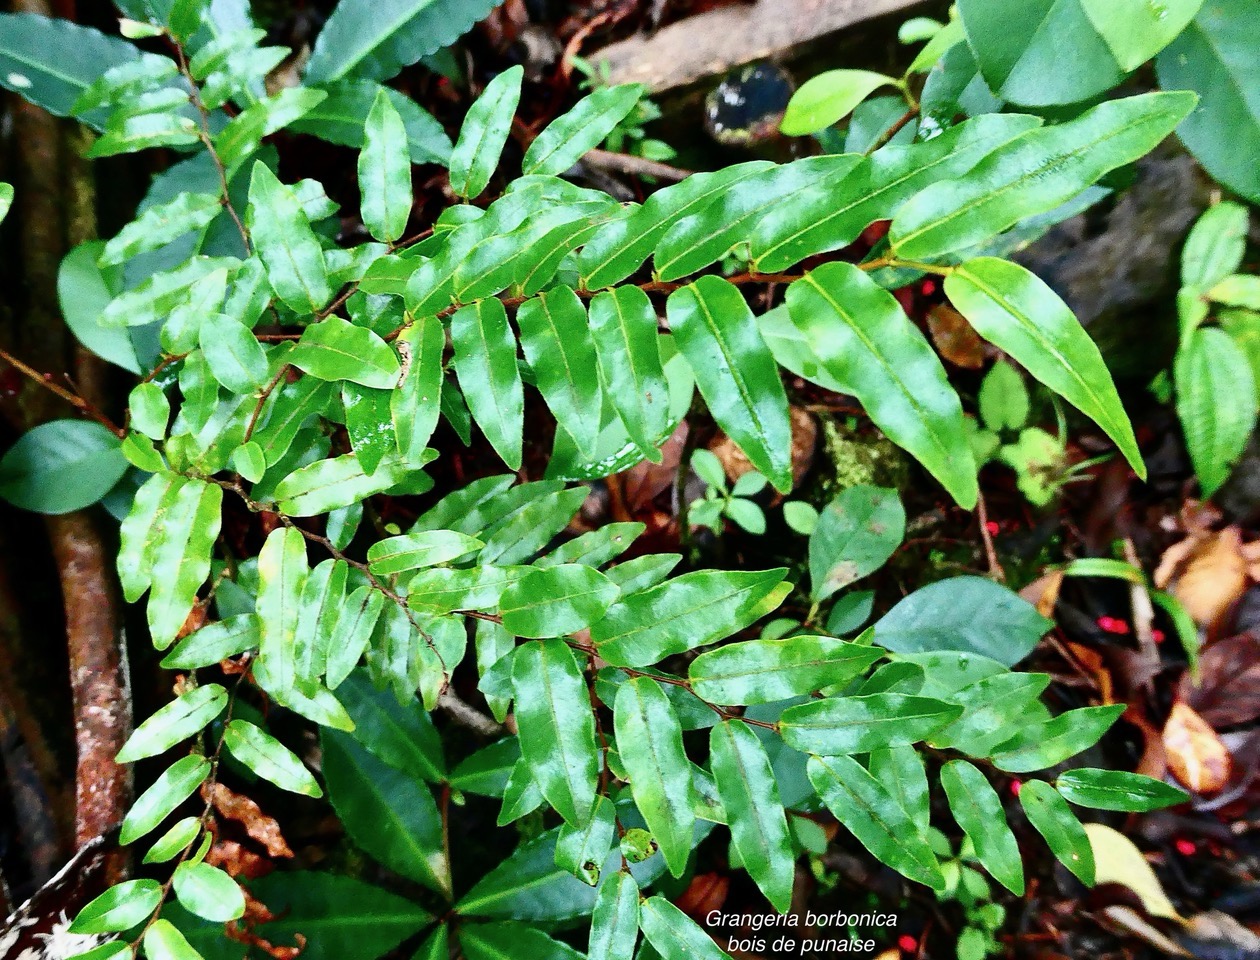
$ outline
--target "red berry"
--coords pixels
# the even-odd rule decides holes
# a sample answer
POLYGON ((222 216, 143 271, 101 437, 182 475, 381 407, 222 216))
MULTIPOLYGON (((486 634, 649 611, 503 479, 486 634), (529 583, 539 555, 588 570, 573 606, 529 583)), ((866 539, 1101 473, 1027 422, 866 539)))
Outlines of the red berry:
POLYGON ((1158 629, 1152 629, 1152 639, 1157 644, 1161 644, 1165 641, 1166 637, 1163 631, 1158 629))
POLYGON ((1010 791, 1012 795, 1017 798, 1019 797, 1022 786, 1022 782, 1018 780, 1013 780, 1010 785, 1010 791))
POLYGON ((1124 620, 1105 615, 1097 618, 1096 623, 1099 628, 1104 631, 1109 633, 1121 635, 1127 635, 1130 631, 1129 624, 1124 620))
POLYGON ((996 522, 991 520, 986 522, 985 527, 989 535, 994 536, 1000 532, 1000 525, 996 522))
POLYGON ((1181 838, 1175 841, 1175 847, 1180 854, 1188 857, 1193 855, 1196 851, 1196 846, 1194 842, 1185 838, 1181 838))
POLYGON ((909 934, 904 934, 898 940, 898 946, 901 951, 905 953, 914 953, 918 948, 918 943, 915 937, 909 934))
POLYGON ((921 291, 923 295, 930 296, 936 292, 936 283, 930 279, 924 281, 921 286, 921 291))

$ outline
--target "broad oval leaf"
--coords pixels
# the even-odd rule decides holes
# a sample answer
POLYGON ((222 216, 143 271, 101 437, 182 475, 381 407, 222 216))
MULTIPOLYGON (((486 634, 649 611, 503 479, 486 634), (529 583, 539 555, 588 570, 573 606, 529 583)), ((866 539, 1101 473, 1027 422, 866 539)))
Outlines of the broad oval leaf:
POLYGON ((793 93, 780 125, 781 132, 790 136, 800 136, 816 133, 836 123, 851 112, 876 89, 887 84, 895 85, 897 81, 891 77, 870 71, 849 69, 837 69, 822 72, 812 77, 793 93))
POLYGON ((150 879, 138 879, 115 884, 82 908, 69 926, 69 933, 85 935, 126 931, 145 920, 162 901, 162 887, 157 881, 150 879))
POLYGON ((1189 799, 1184 791, 1165 782, 1135 773, 1091 768, 1079 768, 1060 775, 1055 782, 1055 786, 1065 799, 1077 805, 1097 809, 1127 812, 1147 812, 1185 802, 1189 799))
POLYGON ((224 733, 224 744, 234 757, 255 773, 284 790, 312 797, 321 797, 323 792, 313 776, 296 755, 267 732, 245 720, 235 719, 229 723, 224 733))
POLYGON ((450 180, 452 191, 458 196, 468 199, 476 197, 484 191, 499 162, 521 94, 523 67, 518 65, 505 70, 490 81, 468 110, 450 158, 450 180))
POLYGON ((186 862, 178 864, 172 876, 174 890, 179 903, 191 912, 207 920, 218 923, 223 923, 239 919, 245 912, 245 897, 239 885, 229 876, 221 870, 204 862, 186 862))
POLYGON ((175 926, 164 918, 159 918, 144 931, 143 946, 146 958, 150 960, 202 960, 201 955, 175 926))
POLYGON ((511 470, 519 469, 522 454, 523 406, 523 389, 517 362, 516 343, 501 300, 490 298, 460 309, 451 318, 451 336, 454 346, 454 367, 469 410, 496 451, 511 470))
POLYGON ((1077 817, 1063 798, 1050 784, 1040 780, 1030 780, 1023 783, 1019 795, 1020 803, 1029 821, 1042 836, 1051 850, 1064 866, 1088 886, 1093 886, 1095 879, 1095 862, 1089 838, 1077 817))
POLYGON ((698 696, 718 704, 747 704, 770 703, 808 694, 827 687, 845 684, 861 674, 885 654, 878 648, 823 636, 794 636, 786 639, 745 641, 726 645, 700 655, 690 664, 689 675, 692 688, 698 696))
POLYGON ((634 108, 645 89, 641 84, 623 84, 598 89, 580 101, 571 110, 552 121, 533 141, 522 160, 522 174, 560 175, 574 165, 585 153, 599 145, 634 108))
POLYGON ((954 817, 972 843, 978 858, 991 875, 1017 896, 1023 894, 1025 885, 1021 856, 1014 836, 1007 824, 1005 811, 996 792, 984 776, 976 767, 964 760, 952 760, 941 768, 940 777, 954 817))
POLYGON ((821 601, 882 566, 901 543, 905 530, 905 512, 896 490, 859 484, 845 490, 821 511, 809 542, 809 564, 812 600, 821 601))
POLYGON ((332 381, 347 380, 365 387, 391 389, 398 383, 400 368, 397 358, 386 342, 369 329, 355 325, 337 316, 330 316, 305 328, 299 342, 286 358, 288 363, 321 380, 332 381))
POLYGON ((799 751, 828 756, 847 755, 914 743, 929 737, 963 714, 961 706, 933 698, 889 693, 864 696, 832 697, 790 707, 781 714, 779 728, 785 742, 799 751))
POLYGON ((620 593, 620 589, 601 573, 589 566, 578 564, 563 564, 534 571, 509 586, 500 597, 499 607, 503 627, 514 636, 530 638, 562 637, 587 627, 602 617, 620 593))
POLYGON ((111 490, 126 471, 128 466, 119 438, 98 423, 78 420, 56 420, 35 427, 24 434, 0 457, 0 496, 21 508, 47 514, 62 514, 85 508, 97 502, 111 490))
POLYGON ((130 763, 160 754, 201 731, 222 712, 229 699, 226 689, 218 684, 208 684, 193 689, 158 710, 148 718, 134 731, 116 757, 118 763, 130 763))
POLYGON ((134 801, 121 826, 119 841, 123 846, 131 843, 153 830, 177 807, 191 796, 209 775, 211 768, 209 761, 199 755, 190 755, 180 759, 160 775, 151 786, 134 801))
POLYGON ((201 319, 199 330, 199 343, 214 378, 230 391, 243 394, 252 393, 267 381, 269 372, 266 354, 253 333, 241 322, 225 314, 211 312, 201 319))

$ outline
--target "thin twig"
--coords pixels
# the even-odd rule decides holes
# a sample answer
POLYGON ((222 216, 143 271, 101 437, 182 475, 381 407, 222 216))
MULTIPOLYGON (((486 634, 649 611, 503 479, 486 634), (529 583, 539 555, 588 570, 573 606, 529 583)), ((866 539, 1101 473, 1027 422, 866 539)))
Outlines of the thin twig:
POLYGON ((679 182, 692 175, 693 171, 638 156, 599 149, 594 149, 587 152, 582 159, 584 163, 602 169, 634 176, 649 177, 668 182, 679 182))
POLYGON ((997 581, 1006 582, 1006 575, 1000 563, 989 528, 989 521, 986 504, 983 494, 979 492, 977 500, 977 517, 981 536, 989 568, 990 575, 997 581))
POLYGON ((0 347, 0 358, 33 382, 64 400, 108 429, 120 438, 126 437, 127 432, 116 424, 106 415, 78 394, 59 385, 48 375, 42 374, 0 347))

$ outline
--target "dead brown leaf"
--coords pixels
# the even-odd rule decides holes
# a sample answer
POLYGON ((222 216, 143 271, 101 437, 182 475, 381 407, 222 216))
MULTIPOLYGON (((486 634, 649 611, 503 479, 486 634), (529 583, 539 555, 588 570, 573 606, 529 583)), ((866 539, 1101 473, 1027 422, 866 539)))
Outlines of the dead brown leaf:
POLYGON ((1250 634, 1243 634, 1213 643, 1200 656, 1200 683, 1196 685, 1189 673, 1184 674, 1178 687, 1178 697, 1197 711, 1204 720, 1217 729, 1248 723, 1260 717, 1260 639, 1250 634))
POLYGON ((967 369, 979 369, 984 362, 983 342, 973 328, 961 314, 950 305, 942 303, 932 307, 927 314, 927 325, 933 342, 942 356, 957 366, 967 369))
POLYGON ((216 838, 205 858, 205 862, 213 866, 218 866, 234 878, 256 879, 271 873, 274 866, 272 861, 236 841, 216 838))
POLYGON ((1020 590, 1020 595, 1024 600, 1033 605, 1042 616, 1052 620, 1064 577, 1063 570, 1052 570, 1032 582, 1020 590))
POLYGON ((255 801, 233 791, 222 783, 214 782, 208 786, 204 784, 201 790, 202 797, 208 800, 219 814, 240 823, 250 837, 262 845, 272 857, 292 858, 294 855, 283 836, 278 821, 262 811, 255 801))
POLYGON ((1239 527, 1229 526, 1217 532, 1195 532, 1166 551, 1154 575, 1156 587, 1171 591, 1198 625, 1210 628, 1240 598, 1248 583, 1248 562, 1243 552, 1239 527))
POLYGON ((720 910, 725 902, 729 891, 730 882, 729 877, 713 872, 696 875, 687 888, 675 902, 679 909, 693 917, 700 918, 715 910, 720 910))
POLYGON ((1217 793, 1228 783, 1232 767, 1232 757, 1211 726, 1187 704, 1179 701, 1175 703, 1165 725, 1162 737, 1169 769, 1177 780, 1195 793, 1201 795, 1217 793))
POLYGON ((688 427, 685 419, 667 440, 661 445, 662 461, 658 464, 645 460, 619 475, 627 518, 636 517, 648 508, 655 498, 674 483, 688 433, 688 427))

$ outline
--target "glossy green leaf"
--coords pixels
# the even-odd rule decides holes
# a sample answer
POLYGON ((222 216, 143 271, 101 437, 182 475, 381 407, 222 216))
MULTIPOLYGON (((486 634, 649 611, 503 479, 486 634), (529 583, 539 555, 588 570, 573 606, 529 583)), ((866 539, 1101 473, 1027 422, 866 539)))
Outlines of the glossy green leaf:
POLYGON ((1222 201, 1208 208, 1196 221, 1187 238, 1181 254, 1181 286, 1199 291, 1208 290, 1226 277, 1237 271, 1244 257, 1249 218, 1247 208, 1233 201, 1222 201))
POLYGON ((391 243, 403 235, 411 212, 412 202, 411 164, 407 132, 403 120, 383 87, 369 112, 364 129, 364 143, 358 159, 358 179, 361 197, 361 214, 364 224, 375 239, 391 243))
POLYGON ((215 379, 230 391, 237 393, 252 393, 268 380, 268 365, 266 356, 261 345, 250 330, 237 320, 224 314, 209 314, 202 318, 199 331, 200 345, 215 379))
POLYGON ((199 818, 190 816, 176 822, 155 842, 143 859, 144 864, 167 862, 183 853, 196 838, 201 835, 202 825, 199 818))
POLYGON ((191 690, 157 710, 134 731, 116 757, 118 763, 130 763, 162 753, 198 733, 220 714, 229 701, 227 691, 220 684, 209 684, 191 690))
POLYGON ((281 183, 264 163, 256 160, 251 178, 246 221, 257 253, 265 265, 271 286, 281 300, 299 313, 316 313, 329 301, 332 295, 323 252, 292 189, 281 183))
POLYGON ((523 759, 548 802, 573 827, 587 823, 594 804, 600 765, 592 713, 585 681, 571 650, 561 640, 544 640, 524 644, 512 658, 512 683, 516 701, 516 719, 520 737, 523 759))
POLYGON ((103 242, 96 241, 77 245, 62 258, 57 275, 57 295, 63 318, 79 342, 98 356, 133 373, 142 373, 130 332, 121 326, 104 324, 103 315, 112 299, 122 292, 122 270, 98 267, 97 261, 104 248, 103 242))
POLYGON ((1095 878, 1095 862, 1089 837, 1065 800, 1050 784, 1040 780, 1030 780, 1022 784, 1019 796, 1020 803, 1029 821, 1042 836, 1059 861, 1088 886, 1093 886, 1095 878))
POLYGON ((1043 281, 1016 263, 988 257, 971 260, 951 272, 945 279, 945 293, 980 336, 993 343, 1021 364, 1029 373, 1091 418, 1112 438, 1139 476, 1145 478, 1146 470, 1130 424, 1100 351, 1066 304, 1043 281))
POLYGON ((1031 651, 1041 637, 1053 624, 1012 591, 983 577, 964 576, 939 581, 916 591, 896 604, 875 626, 875 643, 897 653, 948 651, 983 655, 1008 666, 1014 665, 1031 651))
POLYGON ((1129 72, 1135 70, 1175 39, 1190 22, 1203 4, 1203 0, 1172 0, 1153 5, 1145 0, 1081 0, 1081 4, 1088 19, 1109 49, 1122 71, 1129 72))
POLYGON ((857 677, 884 654, 877 648, 823 636, 794 636, 786 639, 746 641, 725 645, 696 657, 689 667, 690 682, 697 695, 719 704, 749 704, 768 703, 808 694, 826 687, 842 685, 857 677))
POLYGON ((137 879, 115 884, 82 908, 69 926, 69 933, 84 935, 126 931, 147 919, 162 900, 162 887, 157 881, 150 879, 137 879))
POLYGON ((427 786, 412 773, 399 770, 385 763, 347 734, 324 730, 321 734, 324 774, 330 800, 350 836, 359 847, 386 866, 404 876, 424 884, 446 898, 451 896, 450 866, 443 844, 442 821, 435 801, 427 786))
POLYGON ((697 384, 716 422, 730 435, 757 469, 768 477, 782 493, 792 489, 791 435, 786 396, 773 357, 762 338, 753 315, 739 289, 720 277, 706 276, 670 294, 667 305, 670 328, 681 351, 696 377, 697 384))
POLYGON ((564 543, 534 562, 535 568, 549 568, 564 564, 576 563, 592 567, 598 567, 617 557, 630 548, 647 527, 640 522, 611 522, 564 543))
POLYGON ((850 757, 815 757, 809 759, 807 768, 809 779, 827 807, 867 850, 878 859, 910 879, 938 890, 945 889, 945 881, 936 858, 918 829, 892 794, 862 766, 850 757))
POLYGON ((1055 786, 1065 799, 1077 805, 1097 809, 1127 812, 1146 812, 1186 802, 1189 798, 1184 791, 1167 783, 1143 775, 1121 771, 1087 768, 1079 768, 1060 775, 1055 782, 1055 786))
POLYGON ((377 334, 363 327, 356 326, 337 316, 331 316, 306 328, 297 345, 286 358, 290 364, 319 379, 331 381, 348 380, 366 387, 381 389, 392 389, 397 383, 400 371, 399 363, 392 350, 377 334))
POLYGON ((619 871, 607 879, 599 890, 592 916, 587 960, 632 960, 639 927, 640 891, 630 872, 619 871))
POLYGON ((423 453, 437 424, 443 378, 442 355, 445 345, 445 331, 440 321, 432 317, 422 317, 404 329, 395 342, 405 361, 400 381, 391 394, 390 410, 399 452, 406 463, 422 462, 423 453))
POLYGON ((126 846, 155 829, 166 817, 193 794, 209 775, 211 766, 203 756, 191 755, 180 759, 160 775, 133 803, 122 824, 119 841, 126 846))
POLYGON ((327 95, 324 91, 302 87, 283 87, 271 95, 241 111, 214 138, 214 147, 226 169, 230 181, 242 166, 258 152, 264 138, 299 120, 324 101, 327 95))
POLYGON ((427 530, 380 540, 369 547, 367 554, 368 562, 372 572, 380 576, 387 576, 448 562, 478 550, 484 544, 475 538, 451 530, 427 530))
POLYGON ((868 760, 868 768, 871 775, 885 787, 922 834, 926 835, 930 822, 931 809, 929 784, 922 755, 912 745, 902 745, 871 751, 868 760))
POLYGON ((584 882, 594 887, 599 882, 602 866, 617 837, 615 809, 611 801, 601 796, 597 800, 589 823, 579 828, 575 828, 566 823, 561 826, 556 843, 556 863, 584 882))
POLYGON ((191 912, 212 922, 221 923, 239 919, 245 912, 245 897, 239 885, 222 870, 203 862, 182 862, 173 871, 173 887, 179 903, 191 912))
POLYGON ((611 607, 605 617, 591 627, 591 637, 601 657, 614 665, 636 667, 650 666, 671 655, 702 646, 735 633, 776 607, 787 591, 780 585, 787 570, 781 568, 765 571, 701 571, 674 578, 642 592, 625 597, 611 607))
POLYGON ((1159 56, 1156 66, 1161 87, 1171 90, 1193 90, 1200 98, 1199 106, 1177 130, 1180 138, 1212 177, 1254 202, 1260 202, 1260 169, 1249 160, 1260 150, 1260 89, 1255 78, 1253 46, 1249 40, 1255 27, 1255 11, 1249 0, 1212 0, 1203 4, 1192 23, 1159 56))
POLYGON ((639 83, 599 88, 581 100, 569 111, 553 120, 533 141, 522 160, 522 174, 559 175, 568 170, 586 153, 599 145, 634 108, 645 89, 639 83))
POLYGON ((181 192, 171 200, 148 207, 106 243, 100 253, 98 263, 102 266, 121 264, 140 254, 158 249, 187 234, 201 231, 223 211, 222 200, 218 194, 181 192))
POLYGON ((1046 674, 1014 672, 1003 672, 982 679, 957 691, 950 699, 965 706, 963 715, 948 726, 934 734, 930 739, 933 746, 954 749, 973 756, 985 757, 1046 714, 1038 698, 1050 682, 1046 674))
POLYGON ((496 451, 511 469, 517 470, 522 462, 523 390, 516 355, 516 342, 501 301, 490 298, 460 309, 451 318, 451 335, 454 346, 454 367, 469 410, 496 451))
POLYGON ((816 526, 809 539, 809 562, 812 600, 821 601, 882 566, 901 543, 905 529, 905 513, 896 490, 863 485, 847 488, 820 512, 816 526))
POLYGON ((829 756, 863 753, 876 749, 914 743, 929 737, 961 715, 962 707, 933 698, 886 693, 866 696, 835 697, 804 703, 785 710, 780 719, 780 732, 788 745, 799 751, 829 756))
POLYGON ((26 432, 0 457, 0 497, 21 508, 47 514, 63 514, 84 508, 97 502, 111 490, 128 468, 119 438, 101 425, 91 421, 66 419, 44 423, 26 432))
POLYGON ((361 501, 374 494, 384 492, 406 478, 409 472, 396 462, 383 462, 373 474, 366 474, 361 465, 352 454, 339 457, 317 461, 290 474, 276 486, 275 494, 280 510, 289 516, 310 516, 320 514, 361 501))
POLYGON ((660 457, 658 446, 667 430, 669 414, 669 390, 660 356, 657 332, 657 313, 646 293, 634 286, 623 286, 597 295, 589 305, 589 325, 607 398, 618 412, 630 437, 644 455, 657 462, 660 457))
POLYGON ((978 858, 991 875, 1017 896, 1024 893, 1024 875, 1019 848, 1006 820, 1005 812, 997 793, 978 769, 965 760, 952 760, 941 768, 940 777, 954 817, 972 843, 978 858))
POLYGON ((201 954, 191 946, 182 933, 166 919, 160 917, 144 931, 143 946, 147 960, 202 960, 201 954))
POLYGON ((170 418, 170 403, 162 389, 152 382, 142 382, 132 389, 128 397, 127 405, 130 415, 130 426, 151 439, 158 440, 164 439, 170 418))
POLYGON ((1205 497, 1213 495, 1228 479, 1236 460, 1242 453, 1254 427, 1259 406, 1255 380, 1245 353, 1224 331, 1214 328, 1197 329, 1177 353, 1173 370, 1176 389, 1176 404, 1191 461, 1205 497))
POLYGON ((330 655, 337 645, 333 637, 342 637, 340 615, 344 604, 348 604, 346 596, 346 586, 349 574, 349 564, 341 560, 329 559, 317 564, 303 584, 296 630, 295 669, 299 683, 312 683, 325 673, 330 655))
POLYGON ((196 600, 198 591, 209 575, 211 554, 221 525, 222 488, 196 480, 190 480, 164 497, 145 542, 153 573, 152 588, 147 610, 150 631, 155 647, 162 650, 171 644, 184 624, 196 600))
POLYGON ((202 280, 218 271, 236 267, 240 261, 225 257, 196 256, 183 262, 180 266, 151 275, 137 286, 114 297, 101 312, 99 322, 103 327, 139 327, 167 320, 169 315, 178 308, 186 305, 190 292, 202 280))
POLYGON ((428 714, 414 697, 402 705, 390 692, 377 689, 362 670, 354 670, 338 688, 338 696, 356 725, 354 735, 357 742, 392 767, 435 783, 447 780, 441 738, 428 714))
POLYGON ((258 556, 258 583, 257 610, 260 626, 259 652, 254 664, 254 674, 260 686, 281 700, 297 686, 297 627, 301 615, 303 587, 309 574, 305 540, 295 527, 281 527, 269 534, 258 556))
POLYGON ((909 451, 941 482, 961 506, 970 509, 977 499, 976 469, 965 436, 961 405, 937 356, 889 292, 879 287, 855 265, 834 263, 817 268, 787 288, 787 303, 791 321, 816 350, 821 363, 838 382, 849 385, 871 418, 891 440, 909 451))
POLYGON ((499 607, 504 629, 517 636, 531 638, 561 637, 589 626, 602 617, 621 592, 618 587, 592 567, 579 564, 562 564, 554 567, 535 570, 509 586, 500 598, 499 607))
MULTIPOLYGON (((588 325, 586 309, 570 287, 558 286, 520 305, 516 316, 522 350, 534 373, 536 385, 556 417, 558 425, 572 437, 580 450, 589 454, 593 449, 599 432, 602 401, 596 350, 588 325)), ((655 349, 655 329, 653 325, 653 349, 655 349)))
POLYGON ((332 143, 358 148, 364 145, 366 120, 380 92, 384 91, 403 120, 411 162, 445 164, 451 152, 451 142, 440 122, 403 92, 366 80, 343 80, 326 87, 327 97, 287 126, 291 131, 311 134, 332 143))
POLYGON ((673 876, 681 876, 686 867, 691 848, 694 823, 694 790, 690 765, 683 746, 681 726, 671 704, 657 682, 649 677, 636 677, 626 682, 618 690, 614 707, 614 724, 621 762, 625 768, 635 803, 658 845, 673 876))
POLYGON ((257 726, 244 720, 236 719, 229 723, 224 734, 224 743, 233 756, 256 774, 285 790, 312 797, 321 797, 323 792, 314 778, 296 755, 272 736, 257 726))
POLYGON ((876 89, 882 86, 897 83, 894 79, 882 74, 863 70, 838 69, 821 72, 812 77, 793 93, 780 125, 781 132, 790 136, 800 136, 816 133, 836 123, 851 112, 876 89))
POLYGON ((719 797, 729 819, 733 841, 743 865, 775 908, 786 913, 791 906, 795 859, 787 821, 772 768, 761 741, 748 725, 738 720, 728 720, 713 727, 710 736, 710 762, 719 797))
POLYGON ((500 596, 507 586, 526 575, 530 568, 526 566, 506 566, 483 565, 465 569, 432 568, 420 571, 410 582, 408 601, 411 608, 435 614, 448 613, 455 610, 469 610, 492 611, 497 607, 500 596))
POLYGON ((923 261, 977 245, 1025 218, 1050 211, 1078 194, 1110 171, 1144 156, 1169 134, 1194 106, 1196 97, 1186 92, 1146 94, 1102 103, 1063 124, 1031 130, 980 161, 965 178, 930 185, 901 208, 888 234, 894 256, 923 261))
POLYGON ((643 901, 640 908, 640 924, 646 939, 664 960, 730 960, 728 954, 721 950, 705 932, 684 913, 662 896, 656 895, 643 901))
POLYGON ((484 191, 499 162, 521 94, 523 66, 512 66, 491 80, 467 112, 450 159, 450 180, 453 193, 464 198, 474 198, 484 191))
POLYGON ((1125 710, 1123 703, 1069 710, 1050 720, 1022 730, 992 757, 992 762, 998 769, 1013 773, 1027 773, 1052 767, 1069 759, 1097 743, 1125 710))
POLYGON ((151 477, 136 491, 130 511, 121 522, 119 532, 120 545, 117 562, 117 570, 124 597, 130 603, 136 602, 151 585, 153 551, 164 528, 163 517, 176 501, 180 490, 187 481, 183 477, 170 473, 158 473, 151 477))
POLYGON ((458 934, 464 960, 512 960, 517 957, 526 956, 540 960, 583 960, 582 955, 569 946, 554 939, 538 928, 515 922, 461 925, 458 934))

